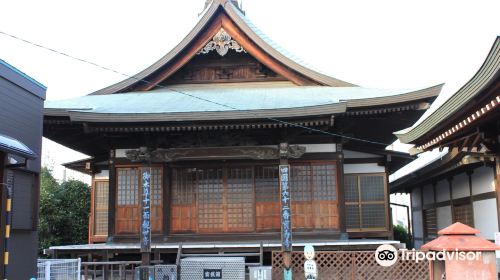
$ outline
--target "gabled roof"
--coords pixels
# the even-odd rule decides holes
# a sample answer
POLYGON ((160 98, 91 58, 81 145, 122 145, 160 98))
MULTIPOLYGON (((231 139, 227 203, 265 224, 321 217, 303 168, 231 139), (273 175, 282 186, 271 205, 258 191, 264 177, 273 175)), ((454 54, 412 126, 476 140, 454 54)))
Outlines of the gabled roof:
MULTIPOLYGON (((439 136, 440 140, 434 140, 422 149, 428 149, 456 131, 462 130, 462 125, 457 125, 455 129, 456 122, 445 127, 441 127, 451 120, 462 122, 468 115, 463 115, 470 113, 464 108, 475 103, 474 99, 481 97, 485 90, 495 83, 498 83, 500 79, 500 35, 496 40, 483 64, 476 74, 461 88, 438 107, 432 108, 426 113, 422 119, 417 122, 411 127, 394 133, 402 143, 425 144, 421 142, 428 138, 439 136), (449 128, 453 132, 448 134, 449 128)), ((498 106, 494 102, 493 106, 498 110, 498 106)), ((485 100, 487 106, 491 100, 485 100)), ((499 97, 493 97, 494 100, 499 97)))
POLYGON ((308 66, 276 44, 255 27, 243 13, 230 0, 213 0, 211 5, 194 28, 175 48, 149 67, 132 77, 92 93, 91 95, 111 94, 138 90, 135 86, 146 83, 141 90, 148 90, 152 88, 158 83, 158 79, 165 79, 173 74, 189 61, 201 48, 210 41, 215 34, 206 34, 207 30, 213 33, 223 28, 241 45, 253 56, 265 64, 271 59, 280 65, 279 69, 270 68, 276 72, 280 70, 293 72, 288 79, 302 85, 306 81, 312 81, 312 85, 318 85, 340 87, 351 87, 355 85, 326 75, 308 66), (157 76, 168 67, 165 74, 157 76))
POLYGON ((289 82, 274 82, 272 83, 244 83, 170 86, 145 93, 137 92, 103 95, 90 95, 71 99, 56 101, 49 101, 45 103, 44 116, 69 116, 72 121, 105 122, 159 122, 246 119, 258 119, 282 117, 294 117, 339 114, 355 109, 383 107, 420 100, 424 101, 432 99, 439 94, 442 85, 422 89, 406 90, 390 90, 353 87, 297 86, 289 82))
POLYGON ((42 99, 45 99, 46 95, 46 86, 45 86, 31 77, 5 61, 0 58, 0 76, 6 79, 29 92, 37 96, 42 99))

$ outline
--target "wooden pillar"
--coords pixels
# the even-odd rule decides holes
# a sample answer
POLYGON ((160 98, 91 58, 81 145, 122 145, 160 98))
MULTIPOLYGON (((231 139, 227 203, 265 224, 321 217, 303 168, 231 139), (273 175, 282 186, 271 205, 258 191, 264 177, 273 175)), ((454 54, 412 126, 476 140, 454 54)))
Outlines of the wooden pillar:
POLYGON ((337 162, 338 184, 338 201, 339 221, 340 239, 348 240, 348 235, 346 225, 345 197, 344 176, 344 156, 343 151, 342 144, 336 144, 336 151, 338 154, 337 162))
POLYGON ((495 158, 494 175, 495 188, 497 204, 497 219, 499 229, 500 227, 500 151, 498 151, 495 158))
POLYGON ((475 225, 474 218, 474 208, 473 201, 472 184, 472 178, 473 170, 468 170, 466 173, 468 177, 469 191, 469 200, 472 216, 472 225, 469 226, 473 227, 475 225))
POLYGON ((280 143, 279 148, 279 171, 280 193, 281 209, 280 213, 281 219, 281 237, 284 271, 284 279, 291 279, 292 271, 291 267, 292 263, 292 215, 290 197, 291 192, 289 183, 290 171, 288 159, 288 143, 280 143))
POLYGON ((420 186, 419 188, 420 192, 420 208, 423 225, 422 228, 422 243, 426 243, 427 231, 426 222, 425 224, 426 219, 424 211, 424 207, 423 192, 424 186, 420 186))
POLYGON ((163 241, 167 241, 170 230, 170 224, 171 204, 171 191, 172 187, 171 185, 172 179, 171 181, 172 172, 171 168, 165 163, 163 166, 163 181, 162 179, 163 185, 163 237, 164 235, 163 241))
POLYGON ((151 263, 151 197, 151 166, 150 162, 146 166, 140 169, 141 182, 140 186, 141 190, 140 194, 141 202, 141 218, 140 230, 139 232, 140 236, 141 266, 149 266, 151 263))
MULTIPOLYGON (((449 185, 449 189, 450 205, 452 217, 452 224, 455 223, 455 214, 454 210, 453 195, 453 187, 452 180, 453 182, 453 177, 449 177, 451 178, 447 178, 449 185)), ((436 215, 437 217, 437 212, 436 215)))
POLYGON ((109 164, 109 177, 108 210, 108 238, 107 242, 113 242, 115 234, 115 222, 116 202, 117 186, 117 182, 115 164, 115 151, 111 149, 110 153, 109 164))
POLYGON ((391 156, 390 155, 386 155, 385 163, 384 167, 385 171, 384 182, 384 190, 386 197, 386 205, 385 203, 386 208, 387 218, 386 225, 388 229, 389 233, 388 235, 388 239, 394 239, 393 226, 392 209, 390 206, 390 200, 389 181, 389 177, 388 175, 390 171, 390 166, 389 166, 392 160, 391 156))

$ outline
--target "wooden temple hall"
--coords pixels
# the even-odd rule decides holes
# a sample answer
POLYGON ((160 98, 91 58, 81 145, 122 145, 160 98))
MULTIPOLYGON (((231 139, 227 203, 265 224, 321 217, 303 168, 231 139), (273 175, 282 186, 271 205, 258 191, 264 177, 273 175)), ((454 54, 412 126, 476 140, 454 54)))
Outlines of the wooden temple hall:
POLYGON ((413 159, 410 155, 386 149, 396 139, 392 132, 409 127, 422 115, 439 93, 442 85, 412 90, 388 90, 364 88, 326 75, 309 67, 274 43, 253 25, 235 1, 213 0, 193 30, 172 50, 152 65, 135 76, 79 98, 46 102, 44 113, 44 136, 61 144, 91 156, 84 160, 68 163, 66 167, 89 174, 93 177, 89 243, 50 248, 56 254, 76 254, 92 252, 139 252, 142 170, 151 167, 151 222, 153 251, 164 253, 177 252, 179 245, 197 252, 215 252, 236 250, 262 243, 265 251, 278 250, 281 246, 280 184, 278 168, 280 164, 290 164, 291 218, 294 245, 309 243, 324 248, 351 245, 377 245, 391 240, 392 231, 388 192, 388 175, 413 159))

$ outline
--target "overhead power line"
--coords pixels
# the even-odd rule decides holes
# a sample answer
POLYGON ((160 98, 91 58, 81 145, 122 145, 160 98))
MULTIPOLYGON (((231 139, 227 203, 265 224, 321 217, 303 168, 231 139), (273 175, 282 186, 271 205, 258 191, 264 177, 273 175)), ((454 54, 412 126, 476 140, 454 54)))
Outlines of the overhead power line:
MULTIPOLYGON (((129 75, 111 68, 98 64, 94 62, 71 55, 66 53, 25 39, 0 30, 0 34, 22 42, 69 58, 80 62, 88 64, 119 75, 152 85, 153 83, 144 79, 138 78, 132 75, 129 75)), ((245 112, 249 114, 261 119, 266 119, 275 122, 319 133, 330 136, 343 138, 349 140, 384 146, 385 147, 389 146, 390 144, 354 137, 305 126, 270 117, 265 117, 253 112, 245 112)), ((232 106, 208 99, 197 96, 178 90, 164 86, 159 85, 155 85, 156 87, 165 89, 196 99, 213 104, 233 110, 245 111, 232 106)))

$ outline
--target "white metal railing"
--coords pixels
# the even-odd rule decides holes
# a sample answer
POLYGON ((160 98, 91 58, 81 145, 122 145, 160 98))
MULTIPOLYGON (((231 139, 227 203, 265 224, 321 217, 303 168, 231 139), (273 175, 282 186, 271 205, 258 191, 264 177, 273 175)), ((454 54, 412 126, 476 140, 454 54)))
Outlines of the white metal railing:
POLYGON ((80 280, 81 270, 81 259, 38 259, 37 266, 38 270, 37 277, 38 280, 80 280))

